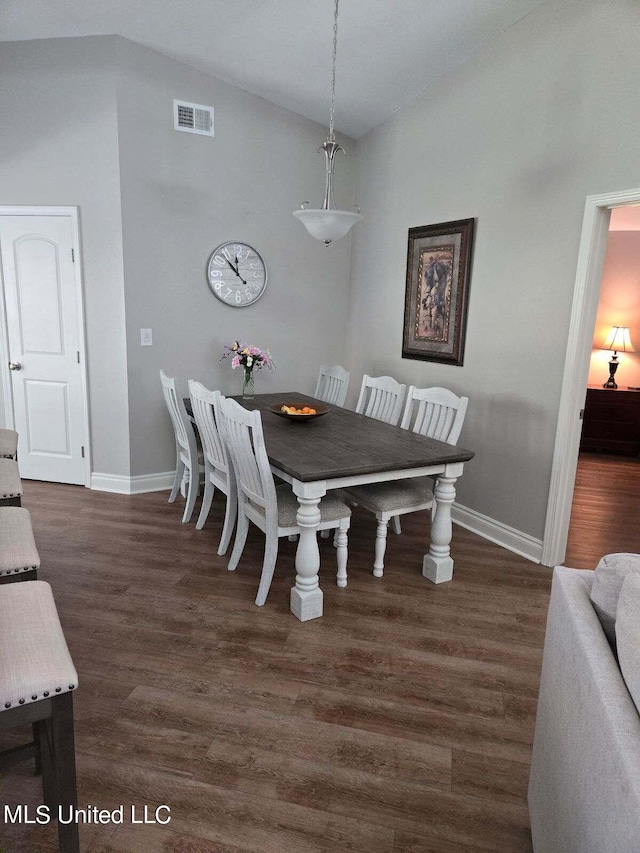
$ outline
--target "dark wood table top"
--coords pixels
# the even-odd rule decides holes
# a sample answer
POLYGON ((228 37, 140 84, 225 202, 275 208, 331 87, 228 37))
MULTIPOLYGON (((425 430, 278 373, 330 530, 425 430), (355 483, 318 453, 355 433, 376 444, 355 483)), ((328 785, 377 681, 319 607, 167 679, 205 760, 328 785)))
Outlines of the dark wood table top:
MULTIPOLYGON (((271 464, 299 481, 306 482, 458 462, 465 462, 473 458, 474 453, 458 446, 444 443, 336 406, 330 406, 331 412, 321 417, 305 422, 292 422, 275 414, 268 409, 275 404, 292 403, 312 406, 321 402, 296 391, 257 395, 253 400, 232 397, 248 409, 261 411, 265 443, 271 464)), ((190 399, 185 398, 186 410, 191 413, 190 399)))

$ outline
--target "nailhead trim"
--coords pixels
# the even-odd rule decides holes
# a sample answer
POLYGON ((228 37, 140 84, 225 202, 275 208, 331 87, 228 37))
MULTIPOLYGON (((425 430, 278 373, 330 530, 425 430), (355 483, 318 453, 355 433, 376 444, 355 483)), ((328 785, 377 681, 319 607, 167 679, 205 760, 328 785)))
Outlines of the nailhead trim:
POLYGON ((37 700, 37 694, 34 695, 33 694, 31 698, 32 700, 33 701, 37 700))
POLYGON ((12 569, 4 570, 0 572, 0 576, 9 576, 13 573, 27 572, 33 570, 37 570, 40 566, 35 565, 31 566, 26 566, 12 569))
POLYGON ((61 692, 61 687, 59 687, 55 689, 56 694, 61 692))
POLYGON ((45 698, 49 696, 49 691, 45 691, 43 694, 43 695, 45 698))
POLYGON ((20 706, 21 705, 25 703, 25 699, 23 698, 22 697, 19 701, 20 706))
POLYGON ((11 702, 7 702, 6 704, 5 702, 5 709, 7 709, 11 707, 11 702))

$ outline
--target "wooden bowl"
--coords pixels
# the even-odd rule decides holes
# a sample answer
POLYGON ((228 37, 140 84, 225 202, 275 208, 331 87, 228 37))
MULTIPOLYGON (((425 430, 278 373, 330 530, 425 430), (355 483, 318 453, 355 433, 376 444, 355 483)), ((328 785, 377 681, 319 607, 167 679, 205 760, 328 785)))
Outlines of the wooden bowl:
POLYGON ((301 408, 308 404, 298 401, 293 402, 284 402, 272 405, 270 411, 279 416, 286 419, 291 422, 307 422, 327 414, 331 409, 327 406, 319 404, 312 407, 316 409, 316 414, 300 414, 296 415, 281 411, 283 405, 299 408, 301 408))

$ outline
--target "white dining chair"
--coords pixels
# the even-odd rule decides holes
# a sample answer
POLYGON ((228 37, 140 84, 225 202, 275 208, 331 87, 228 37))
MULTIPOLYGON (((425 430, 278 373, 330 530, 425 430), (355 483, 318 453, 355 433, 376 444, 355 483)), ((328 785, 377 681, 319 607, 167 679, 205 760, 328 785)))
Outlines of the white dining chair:
POLYGON ((331 405, 342 407, 345 401, 349 383, 350 373, 339 365, 322 365, 320 368, 314 398, 322 401, 331 405))
MULTIPOLYGON (((393 519, 395 531, 401 533, 398 516, 431 508, 433 518, 435 503, 433 492, 434 478, 427 476, 416 478, 371 484, 344 489, 345 496, 376 515, 377 523, 373 574, 377 577, 383 576, 388 524, 393 519)), ((416 433, 454 445, 459 437, 467 410, 468 397, 459 397, 449 390, 438 387, 420 389, 410 386, 401 426, 416 433)))
POLYGON ((199 458, 196 437, 191 419, 187 415, 182 397, 177 393, 175 379, 168 376, 164 371, 160 370, 161 383, 165 400, 170 416, 174 431, 176 447, 176 471, 173 485, 168 502, 173 503, 177 496, 185 472, 188 477, 188 483, 185 508, 182 519, 183 524, 188 522, 191 518, 199 490, 199 458))
POLYGON ((401 414, 406 385, 398 382, 390 376, 372 377, 364 374, 360 394, 356 408, 356 412, 392 425, 397 425, 401 414))
MULTIPOLYGON (((238 496, 238 519, 236 536, 228 570, 235 570, 245 546, 249 522, 253 522, 266 536, 265 552, 260 582, 255 604, 259 606, 265 605, 276 563, 279 538, 301 533, 297 521, 298 501, 290 486, 285 483, 276 487, 265 447, 260 412, 246 410, 232 399, 222 399, 220 405, 221 417, 221 431, 234 467, 238 496)), ((347 584, 347 535, 350 523, 351 509, 334 496, 328 493, 319 504, 320 520, 318 530, 337 529, 337 585, 345 588, 347 584)))
POLYGON ((217 425, 221 418, 220 409, 220 402, 223 398, 218 390, 211 391, 197 381, 189 380, 188 384, 193 415, 203 447, 205 481, 203 498, 200 512, 195 529, 202 529, 208 517, 216 487, 226 495, 226 506, 224 523, 217 554, 221 555, 225 554, 229 545, 237 513, 237 496, 234 473, 225 445, 217 425))

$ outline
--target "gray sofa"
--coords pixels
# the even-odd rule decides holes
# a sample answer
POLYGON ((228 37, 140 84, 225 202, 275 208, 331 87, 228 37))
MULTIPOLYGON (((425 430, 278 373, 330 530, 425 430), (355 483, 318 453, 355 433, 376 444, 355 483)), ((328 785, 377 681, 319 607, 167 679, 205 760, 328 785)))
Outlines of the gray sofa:
POLYGON ((616 660, 589 598, 594 572, 557 567, 554 572, 546 636, 529 787, 529 805, 534 853, 640 853, 640 717, 627 689, 616 660))

